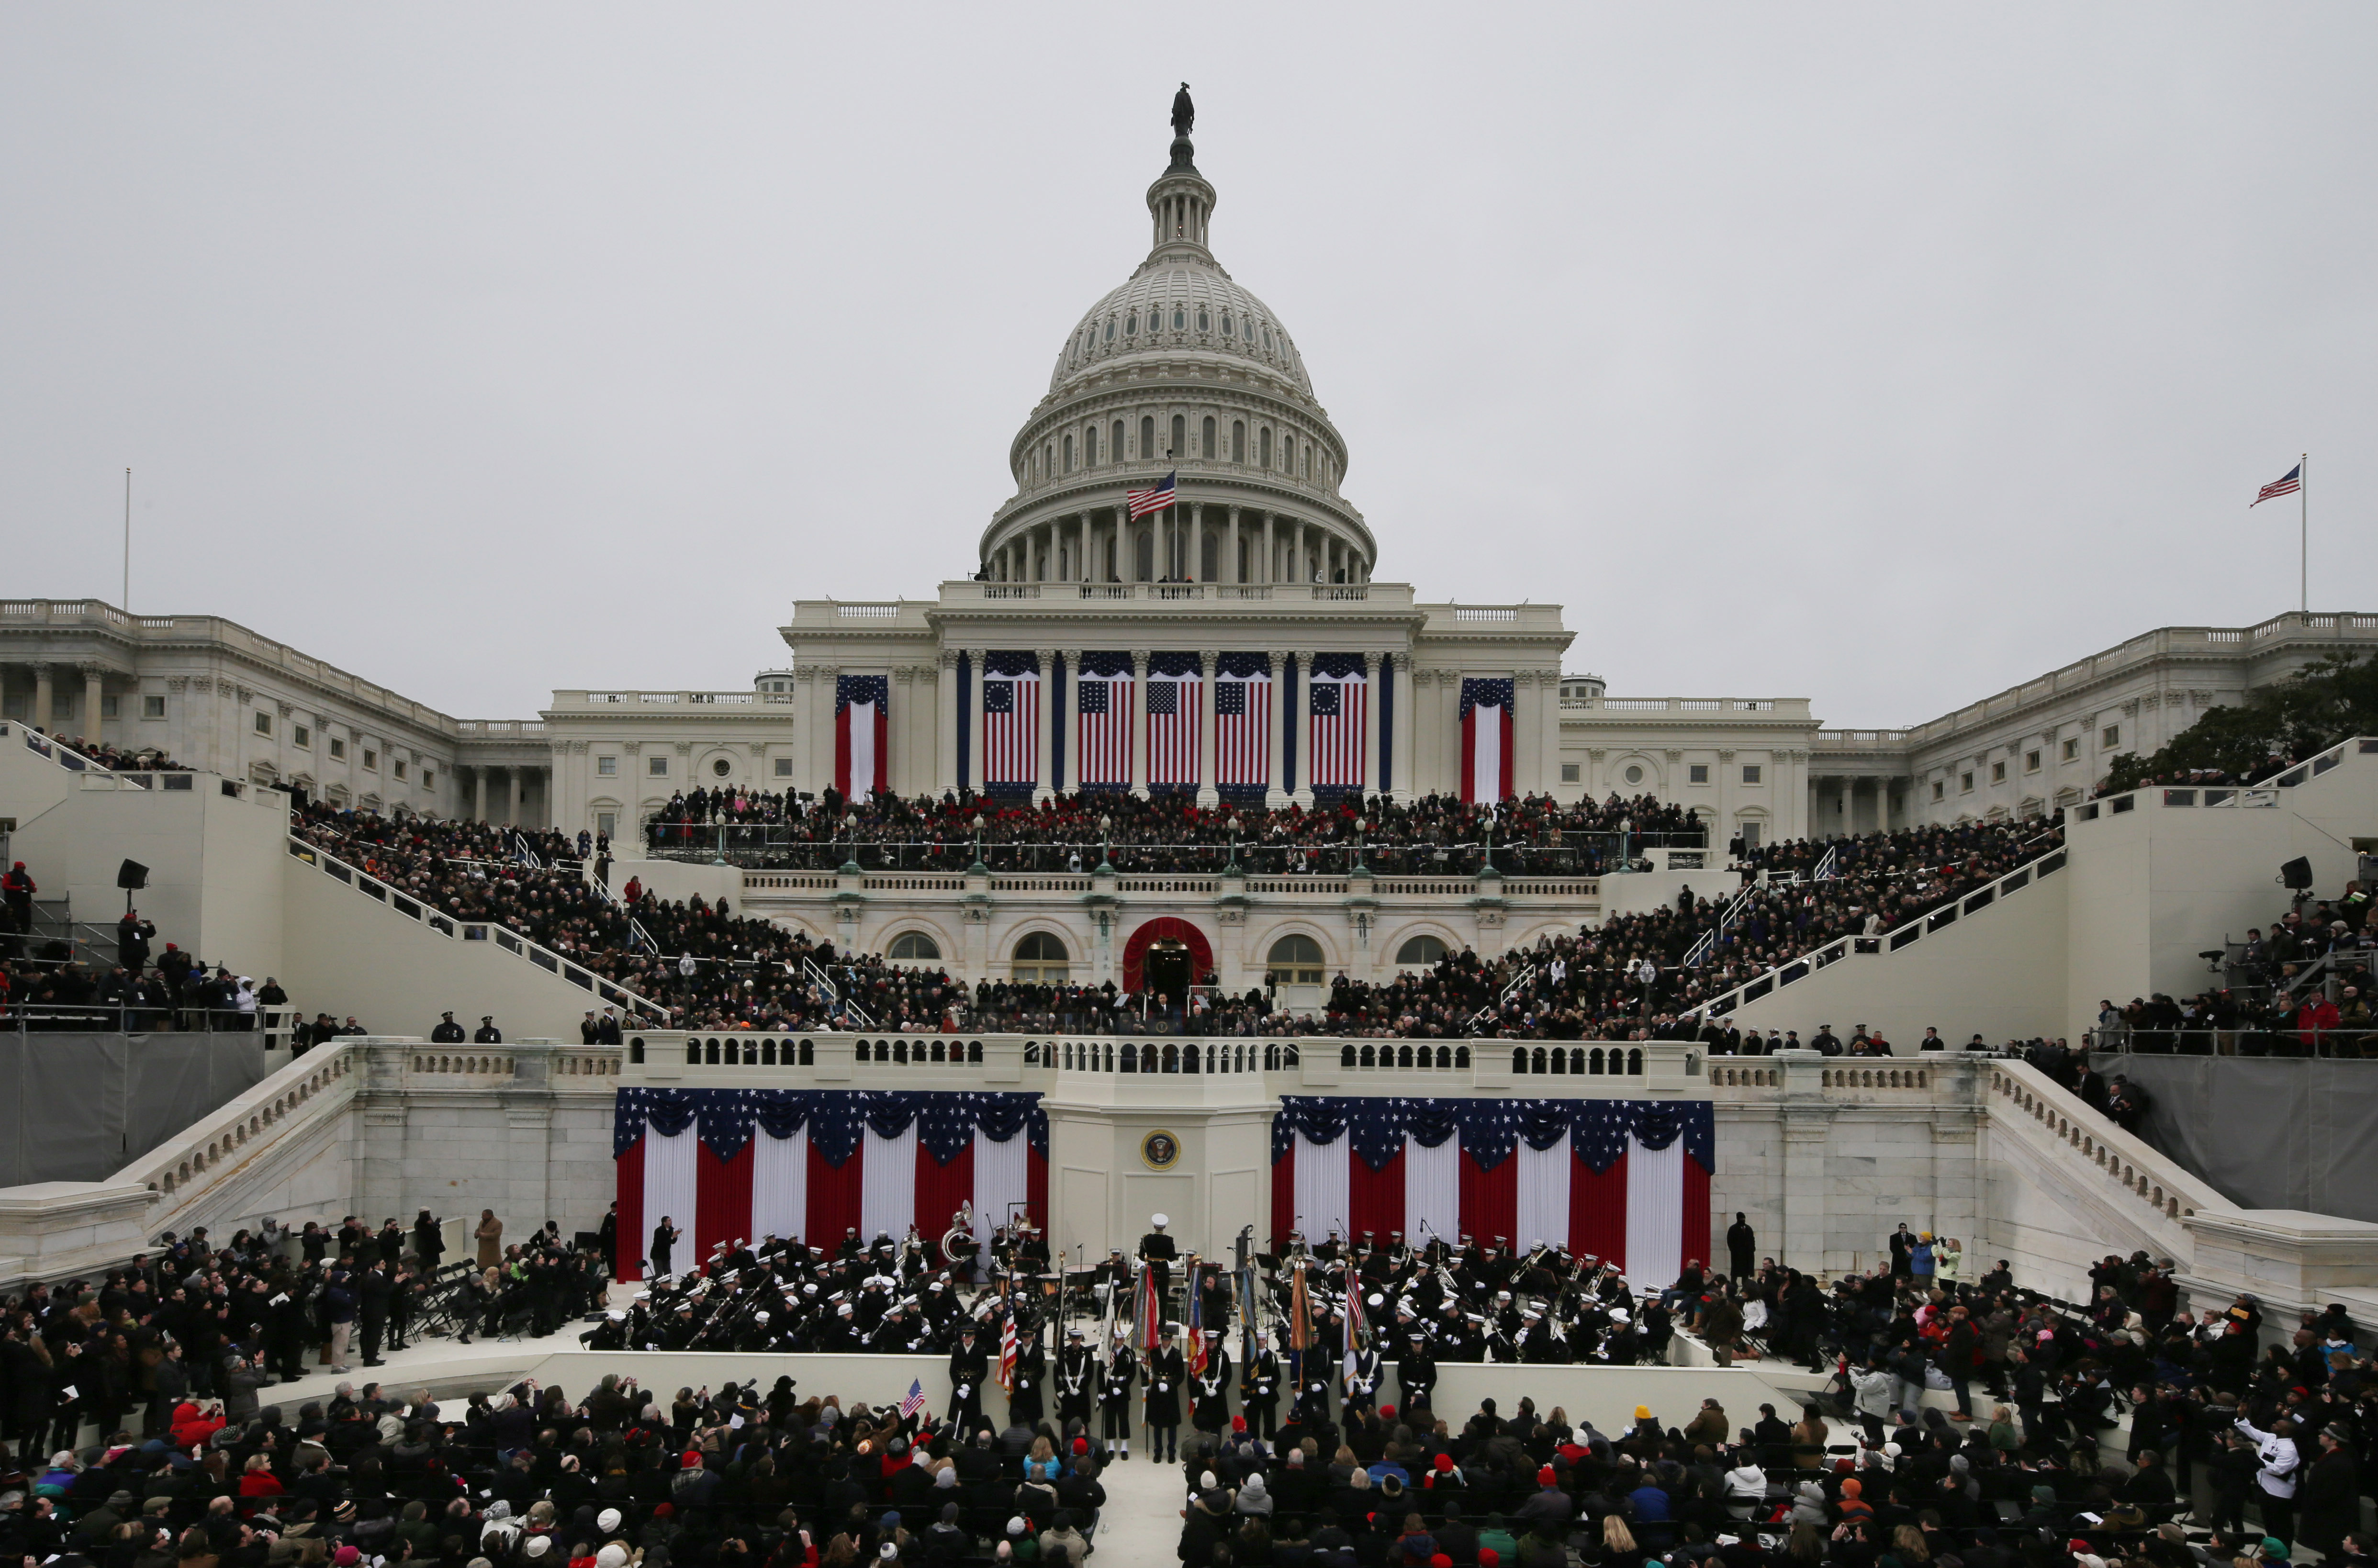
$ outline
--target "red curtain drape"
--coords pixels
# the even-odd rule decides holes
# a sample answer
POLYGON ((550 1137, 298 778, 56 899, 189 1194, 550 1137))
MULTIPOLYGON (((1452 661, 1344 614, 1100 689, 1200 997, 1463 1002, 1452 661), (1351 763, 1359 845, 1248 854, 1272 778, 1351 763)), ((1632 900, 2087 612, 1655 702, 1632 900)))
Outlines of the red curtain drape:
POLYGON ((1347 1239, 1350 1244, 1361 1241, 1368 1230, 1375 1246, 1386 1247, 1390 1232, 1404 1229, 1405 1202, 1404 1153, 1400 1148, 1386 1167, 1375 1173, 1366 1162, 1350 1148, 1348 1154, 1350 1174, 1349 1223, 1353 1234, 1347 1239))
POLYGON ((813 1140, 810 1143, 805 1242, 830 1254, 844 1241, 847 1231, 859 1227, 861 1212, 861 1174, 865 1157, 863 1146, 855 1150, 839 1168, 827 1165, 813 1140))
MULTIPOLYGON (((1625 1263, 1628 1191, 1627 1159, 1622 1154, 1608 1170, 1597 1176, 1582 1159, 1574 1160, 1570 1181, 1569 1215, 1571 1253, 1580 1258, 1590 1255, 1622 1267, 1625 1263)), ((1705 1185, 1702 1212, 1707 1212, 1705 1185)))
POLYGON ((1482 1247, 1494 1243, 1495 1238, 1503 1237, 1502 1246, 1508 1250, 1517 1224, 1517 1159, 1508 1155, 1490 1171, 1481 1169, 1466 1149, 1459 1159, 1459 1227, 1482 1247))
POLYGON ((615 1198, 618 1204, 617 1232, 619 1255, 619 1277, 624 1280, 641 1280, 646 1233, 644 1222, 643 1184, 644 1139, 640 1135, 625 1153, 615 1156, 615 1198))
POLYGON ((697 1193, 692 1253, 672 1261, 682 1272, 706 1264, 716 1244, 750 1238, 753 1154, 749 1141, 731 1161, 721 1161, 706 1143, 697 1143, 697 1193))

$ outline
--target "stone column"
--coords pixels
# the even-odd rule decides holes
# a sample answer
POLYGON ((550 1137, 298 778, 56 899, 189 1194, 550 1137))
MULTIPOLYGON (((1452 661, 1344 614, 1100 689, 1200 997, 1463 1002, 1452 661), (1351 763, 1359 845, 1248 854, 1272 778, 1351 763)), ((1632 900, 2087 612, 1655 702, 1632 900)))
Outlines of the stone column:
POLYGON ((103 667, 93 663, 78 666, 83 678, 83 695, 79 716, 78 729, 83 736, 95 743, 102 739, 102 701, 104 673, 103 667))
POLYGON ((1309 583, 1310 573, 1305 561, 1305 525, 1302 519, 1293 520, 1291 526, 1292 556, 1286 581, 1297 584, 1309 583))
MULTIPOLYGON (((1074 787, 1078 792, 1082 769, 1079 752, 1078 697, 1081 649, 1065 649, 1061 655, 1065 688, 1060 722, 1063 727, 1064 770, 1075 782, 1074 787)), ((1053 779, 1051 786, 1062 791, 1064 787, 1063 779, 1053 779)))
POLYGON ((1538 772, 1541 760, 1532 722, 1534 717, 1536 672, 1522 669, 1514 672, 1513 756, 1506 760, 1514 792, 1522 797, 1539 788, 1538 772))
POLYGON ((1147 798, 1148 794, 1148 769, 1147 743, 1148 735, 1147 692, 1150 651, 1143 648, 1131 651, 1134 671, 1134 682, 1131 716, 1131 793, 1137 798, 1147 798))
POLYGON ((1178 507, 1168 507, 1155 514, 1154 580, 1160 582, 1169 578, 1177 578, 1175 560, 1176 538, 1175 521, 1178 507))
POLYGON ((967 755, 962 786, 979 789, 986 776, 984 760, 984 729, 982 710, 985 651, 979 647, 968 651, 970 701, 967 722, 967 755))
POLYGON ((1267 511, 1262 516, 1261 531, 1262 560, 1256 580, 1261 583, 1268 586, 1275 581, 1276 565, 1274 556, 1273 515, 1267 511))
MULTIPOLYGON (((1269 652, 1272 691, 1266 807, 1275 810, 1287 803, 1283 772, 1286 727, 1287 693, 1284 678, 1287 658, 1284 652, 1276 650, 1269 652)), ((1268 538, 1269 520, 1267 516, 1266 533, 1268 538)))
POLYGON ((1417 709, 1409 652, 1396 652, 1387 660, 1387 673, 1394 692, 1391 797, 1399 803, 1407 803, 1416 797, 1415 774, 1417 709))
POLYGON ((1310 651, 1298 651, 1294 655, 1297 672, 1295 702, 1296 712, 1292 722, 1296 737, 1295 787, 1291 792, 1292 799, 1300 806, 1309 808, 1313 803, 1312 776, 1312 731, 1309 695, 1315 654, 1310 651))
MULTIPOLYGON (((943 646, 936 652, 936 764, 933 786, 937 794, 954 791, 958 783, 956 771, 958 707, 956 672, 957 652, 943 646)), ((796 769, 807 779, 806 766, 797 762, 796 769)))
POLYGON ((1051 689, 1051 669, 1053 655, 1051 650, 1042 649, 1037 652, 1043 710, 1039 724, 1036 725, 1037 749, 1034 799, 1038 803, 1050 799, 1053 793, 1053 727, 1056 716, 1046 700, 1051 689))
POLYGON ((473 819, 483 823, 487 820, 486 788, 486 767, 483 764, 474 764, 472 769, 473 778, 473 819))
POLYGON ((1201 683, 1199 759, 1197 802, 1202 808, 1219 804, 1215 693, 1219 655, 1212 651, 1201 653, 1203 678, 1201 683))
POLYGON ((1091 525, 1088 514, 1085 512, 1075 517, 1076 532, 1074 580, 1079 583, 1094 581, 1090 569, 1090 549, 1091 525))
POLYGON ((54 732, 54 676, 52 668, 46 662, 34 664, 35 690, 30 723, 33 727, 54 732))
POLYGON ((1381 655, 1375 651, 1364 653, 1366 684, 1363 789, 1370 794, 1381 793, 1380 706, 1381 702, 1381 679, 1384 666, 1381 655))
POLYGON ((1183 550, 1183 569, 1181 575, 1184 581, 1193 582, 1202 581, 1203 504, 1193 504, 1189 509, 1189 524, 1183 550))
POLYGON ((507 770, 509 780, 509 808, 508 825, 517 828, 522 825, 523 812, 524 786, 523 770, 515 764, 507 770))
POLYGON ((1227 532, 1224 539, 1217 581, 1243 585, 1247 578, 1241 566, 1239 521, 1239 509, 1234 506, 1228 508, 1227 532))

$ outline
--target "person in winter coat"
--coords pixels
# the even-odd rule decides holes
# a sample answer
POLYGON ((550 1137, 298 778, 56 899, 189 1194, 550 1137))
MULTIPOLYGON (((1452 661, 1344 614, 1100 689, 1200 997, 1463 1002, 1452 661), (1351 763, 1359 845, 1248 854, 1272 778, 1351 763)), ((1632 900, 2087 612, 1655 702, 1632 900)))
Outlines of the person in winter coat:
POLYGON ((2319 1433, 2317 1456, 2302 1475, 2297 1496, 2300 1542, 2320 1551, 2324 1559, 2335 1559, 2342 1550, 2345 1533, 2359 1527, 2360 1516, 2358 1470, 2348 1429, 2331 1424, 2319 1433))

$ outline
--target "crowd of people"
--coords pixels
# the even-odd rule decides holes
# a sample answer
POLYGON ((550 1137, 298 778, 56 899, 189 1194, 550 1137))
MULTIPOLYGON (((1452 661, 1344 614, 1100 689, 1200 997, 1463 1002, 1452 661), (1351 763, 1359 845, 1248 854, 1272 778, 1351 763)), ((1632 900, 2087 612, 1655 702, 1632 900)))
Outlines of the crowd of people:
POLYGON ((247 1031, 257 1028, 260 1011, 286 1006, 289 998, 270 976, 260 984, 219 964, 211 965, 171 941, 160 942, 156 925, 129 906, 114 925, 113 955, 68 933, 45 935, 37 930, 33 907, 39 886, 23 861, 0 873, 0 1014, 15 1028, 32 1031, 94 1030, 142 1033, 162 1030, 247 1031))
POLYGON ((78 736, 53 736, 38 727, 34 733, 45 736, 85 759, 113 772, 189 772, 185 765, 173 760, 162 748, 122 748, 78 736))
POLYGON ((2371 1008, 2372 960, 2378 957, 2378 923, 2370 919, 2371 897, 2360 881, 2352 880, 2333 901, 2300 892, 2268 928, 2252 928, 2220 957, 2228 983, 2180 999, 2161 992, 2118 1006, 2109 999, 2101 1001, 2095 1038, 2101 1047, 2149 1053, 2295 1057, 2362 1058, 2378 1049, 2378 1025, 2371 1008))
POLYGON ((1251 874, 1343 873, 1358 862, 1383 875, 1475 871, 1491 849, 1496 867, 1509 873, 1586 874, 1618 868, 1651 845, 1705 845, 1707 831, 1687 809, 1647 796, 1563 804, 1543 796, 1486 804, 1432 795, 1406 804, 1351 793, 1271 810, 1252 800, 1199 808, 1193 791, 1081 792, 1034 803, 1023 796, 967 794, 910 799, 882 794, 849 802, 829 788, 820 798, 721 788, 678 794, 645 827, 649 846, 658 856, 725 857, 745 866, 830 869, 848 860, 869 868, 961 870, 979 856, 994 869, 1082 872, 1105 863, 1119 872, 1218 871, 1234 861, 1251 874))

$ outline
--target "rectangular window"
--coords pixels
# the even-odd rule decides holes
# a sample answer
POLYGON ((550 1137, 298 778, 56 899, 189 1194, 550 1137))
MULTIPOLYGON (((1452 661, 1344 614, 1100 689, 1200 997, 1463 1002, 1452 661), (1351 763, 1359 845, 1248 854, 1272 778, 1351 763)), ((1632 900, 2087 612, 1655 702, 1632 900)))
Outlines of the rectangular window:
POLYGON ((774 775, 778 778, 790 778, 793 774, 792 759, 780 757, 774 760, 774 775))
POLYGON ((378 763, 378 754, 375 748, 366 748, 362 755, 362 766, 366 770, 377 771, 378 763))
POLYGON ((436 773, 434 769, 425 767, 422 771, 420 780, 421 786, 425 791, 433 790, 436 786, 436 773))
POLYGON ((292 738, 293 744, 298 748, 310 748, 311 730, 306 724, 297 724, 293 726, 292 738))
POLYGON ((1762 765, 1749 764, 1742 767, 1742 783, 1750 786, 1762 783, 1762 765))
POLYGON ((616 813, 605 812, 596 814, 596 831, 599 835, 609 837, 616 832, 616 813))
POLYGON ((2024 772, 2029 773, 2038 772, 2042 765, 2042 753, 2036 749, 2026 751, 2024 760, 2024 772))
POLYGON ((1761 841, 1761 825, 1759 821, 1746 820, 1739 824, 1746 849, 1752 850, 1759 848, 1761 841))
POLYGON ((346 743, 343 738, 333 736, 329 740, 329 753, 333 760, 343 760, 346 755, 346 743))
POLYGON ((1970 770, 1961 772, 1961 793, 1971 793, 1974 788, 1975 781, 1975 775, 1970 770))
POLYGON ((598 776, 607 777, 615 777, 618 773, 618 759, 613 756, 606 756, 596 759, 596 768, 598 776))
POLYGON ((668 760, 665 755, 653 757, 647 760, 648 775, 656 777, 666 776, 668 772, 668 760))
POLYGON ((1991 779, 1994 784, 2003 783, 2006 777, 2006 763, 2002 760, 1993 760, 1991 764, 1991 779))
POLYGON ((2068 761, 2077 760, 2080 743, 2078 737, 2071 737, 2063 740, 2061 744, 2061 759, 2068 761))
POLYGON ((162 719, 166 717, 166 698, 162 694, 144 694, 142 700, 142 718, 147 719, 162 719))
POLYGON ((1581 781, 1580 764, 1564 762, 1561 766, 1561 782, 1565 784, 1576 784, 1581 781))
POLYGON ((120 696, 113 693, 103 693, 101 698, 101 715, 104 718, 114 718, 120 716, 120 696))
POLYGON ((1697 784, 1707 784, 1710 781, 1710 770, 1708 764, 1691 764, 1688 768, 1688 782, 1697 784))
POLYGON ((254 733, 262 736, 270 736, 273 733, 272 715, 263 712, 257 712, 253 716, 252 725, 254 733))
POLYGON ((1931 798, 1936 802, 1943 800, 1945 793, 1945 782, 1938 780, 1934 780, 1931 786, 1931 798))
POLYGON ((2120 732, 2119 724, 2104 727, 2101 736, 2101 747, 2110 749, 2119 747, 2120 743, 2120 732))
POLYGON ((392 776, 399 781, 403 781, 407 776, 407 765, 405 761, 400 760, 392 761, 392 776))

